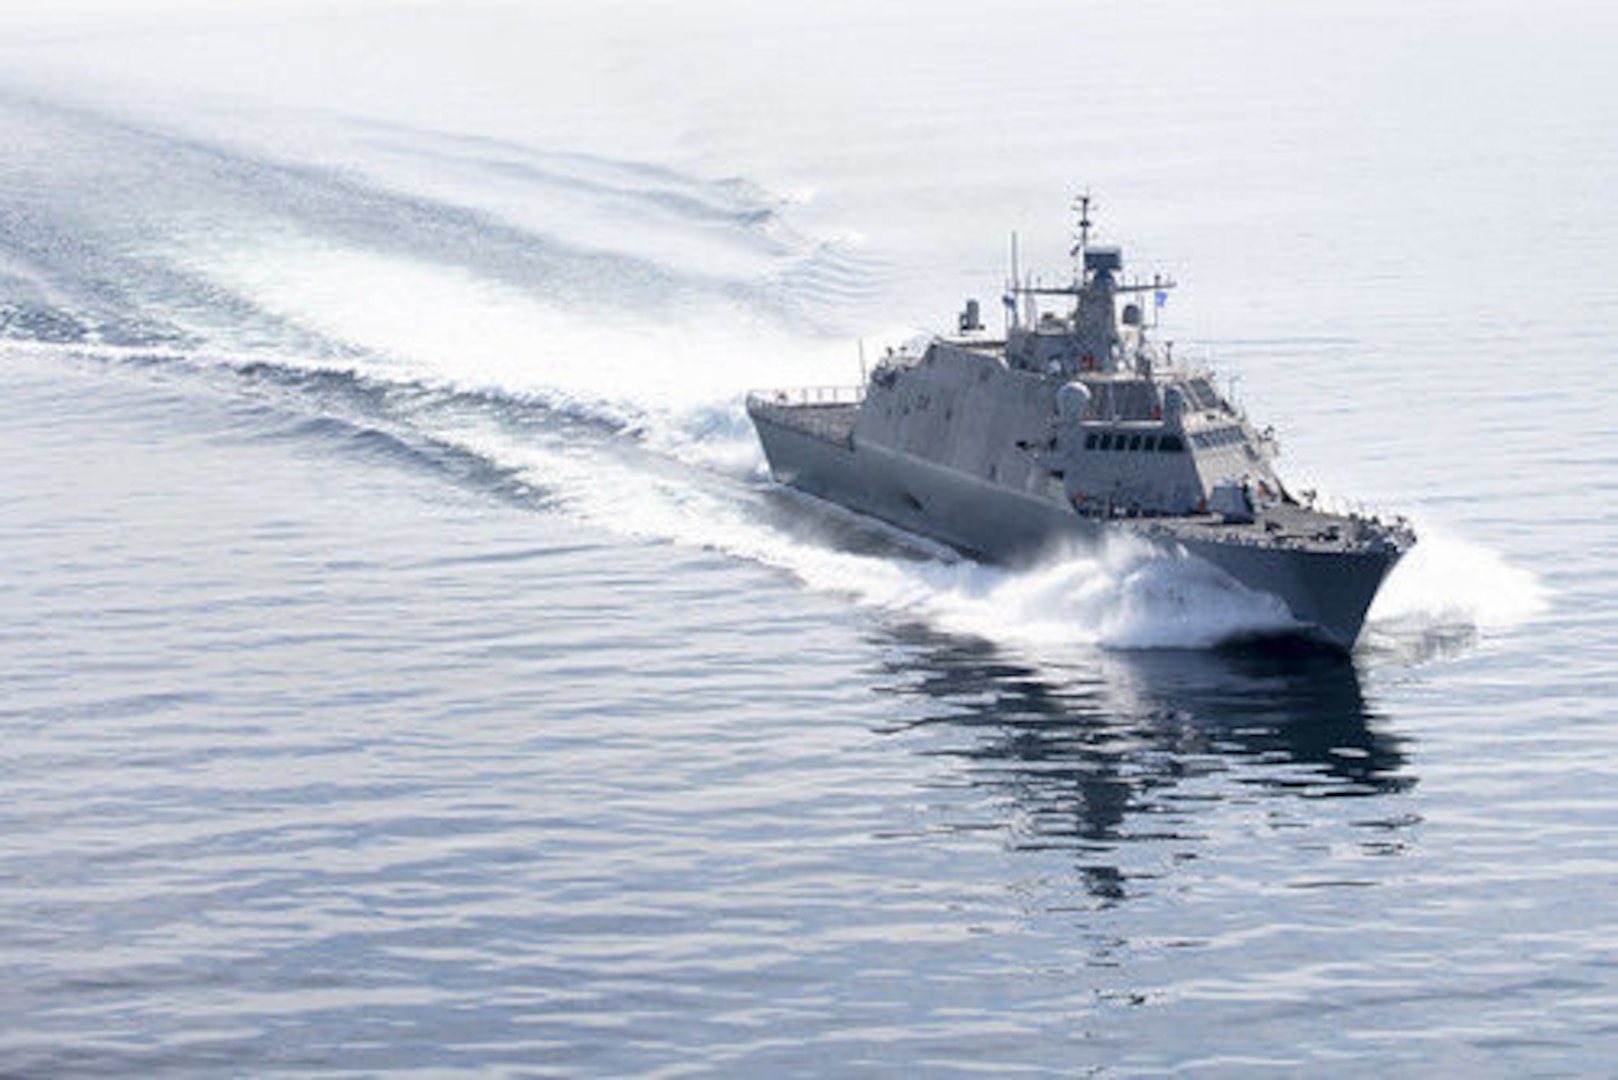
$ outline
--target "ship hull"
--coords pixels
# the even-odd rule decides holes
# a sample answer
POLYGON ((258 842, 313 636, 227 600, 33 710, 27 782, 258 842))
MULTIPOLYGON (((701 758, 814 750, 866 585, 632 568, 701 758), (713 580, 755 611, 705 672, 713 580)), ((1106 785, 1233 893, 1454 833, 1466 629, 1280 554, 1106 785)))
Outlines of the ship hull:
POLYGON ((1182 539, 1175 542, 1192 556, 1214 565, 1244 586, 1279 597, 1311 639, 1345 650, 1351 649, 1359 636, 1371 604, 1382 583, 1401 555, 1396 550, 1320 552, 1215 543, 1200 543, 1182 539))
POLYGON ((1007 565, 1026 564, 1061 546, 1098 544, 1108 535, 1135 535, 1167 551, 1183 552, 1217 568, 1244 587, 1278 597, 1297 622, 1299 635, 1336 648, 1349 649, 1358 637, 1372 599, 1399 556, 1399 551, 1303 551, 1197 538, 1194 528, 1174 529, 1172 519, 1148 519, 1151 528, 1127 519, 1099 519, 1080 516, 1064 502, 1048 495, 1015 490, 881 445, 857 444, 853 438, 829 439, 756 413, 752 416, 774 478, 779 482, 914 533, 938 540, 976 558, 1007 565))
POLYGON ((1105 525, 1081 518, 1050 498, 1013 491, 889 448, 833 441, 755 416, 755 425, 775 480, 909 531, 947 544, 973 557, 1006 565, 1031 563, 1053 547, 1072 540, 1093 544, 1101 539, 1105 525))

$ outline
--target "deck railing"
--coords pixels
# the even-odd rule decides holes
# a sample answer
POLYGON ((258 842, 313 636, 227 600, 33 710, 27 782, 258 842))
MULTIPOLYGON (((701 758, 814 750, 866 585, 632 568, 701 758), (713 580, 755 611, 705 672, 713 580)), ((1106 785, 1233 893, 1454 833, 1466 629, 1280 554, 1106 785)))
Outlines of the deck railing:
POLYGON ((864 392, 863 386, 821 386, 751 391, 747 396, 750 404, 775 405, 789 407, 851 405, 859 404, 863 400, 864 392))

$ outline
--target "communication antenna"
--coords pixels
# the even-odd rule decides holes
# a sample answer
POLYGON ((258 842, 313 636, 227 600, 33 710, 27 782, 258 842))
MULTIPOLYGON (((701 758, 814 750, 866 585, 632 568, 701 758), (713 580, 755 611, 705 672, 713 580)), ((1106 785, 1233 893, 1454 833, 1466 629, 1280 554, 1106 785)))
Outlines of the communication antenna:
POLYGON ((1019 276, 1018 235, 1014 229, 1010 234, 1010 277, 1006 294, 1003 299, 1007 323, 1007 333, 1019 324, 1017 296, 1020 286, 1019 276))

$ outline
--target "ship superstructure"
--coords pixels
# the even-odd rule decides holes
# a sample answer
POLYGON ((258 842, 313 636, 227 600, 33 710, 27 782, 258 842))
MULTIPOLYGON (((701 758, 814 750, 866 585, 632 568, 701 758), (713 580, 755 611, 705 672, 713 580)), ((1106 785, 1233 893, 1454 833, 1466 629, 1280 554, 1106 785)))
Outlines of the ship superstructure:
POLYGON ((1247 588, 1272 594, 1284 602, 1302 634, 1345 648, 1352 646, 1383 578, 1415 539, 1403 520, 1326 512, 1290 492, 1276 471, 1277 441, 1220 393, 1211 372, 1179 365, 1150 337, 1146 304, 1155 315, 1173 281, 1126 281, 1120 249, 1090 243, 1089 197, 1080 198, 1072 283, 1047 288, 1018 279, 1014 254, 1003 336, 985 329, 977 301, 967 301, 955 333, 882 357, 863 388, 767 391, 750 394, 748 406, 776 480, 996 562, 1029 562, 1062 542, 1095 543, 1113 529, 1210 562, 1247 588))

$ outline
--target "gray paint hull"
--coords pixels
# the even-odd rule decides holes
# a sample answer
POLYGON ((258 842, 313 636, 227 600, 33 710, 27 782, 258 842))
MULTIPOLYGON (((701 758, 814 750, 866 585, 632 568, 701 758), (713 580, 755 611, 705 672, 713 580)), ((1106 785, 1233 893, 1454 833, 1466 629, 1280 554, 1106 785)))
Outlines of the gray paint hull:
POLYGON ((1285 603, 1295 620, 1307 627, 1310 636, 1339 648, 1350 649, 1358 638, 1367 613, 1382 582, 1400 557, 1398 552, 1321 552, 1196 542, 1181 539, 1176 542, 1190 554, 1216 566, 1249 588, 1275 595, 1285 603))
POLYGON ((1169 550, 1180 549, 1222 570, 1245 587, 1279 597, 1300 624, 1305 635, 1342 649, 1352 648, 1380 584, 1399 557, 1399 552, 1307 551, 1207 541, 1179 534, 1162 519, 1149 519, 1149 530, 1127 520, 1099 520, 1082 517, 1051 496, 1015 490, 883 446, 859 445, 852 439, 827 439, 755 414, 754 420, 773 475, 780 482, 905 529, 944 542, 971 555, 1004 564, 1028 563, 1061 544, 1096 544, 1109 530, 1136 535, 1169 550))

